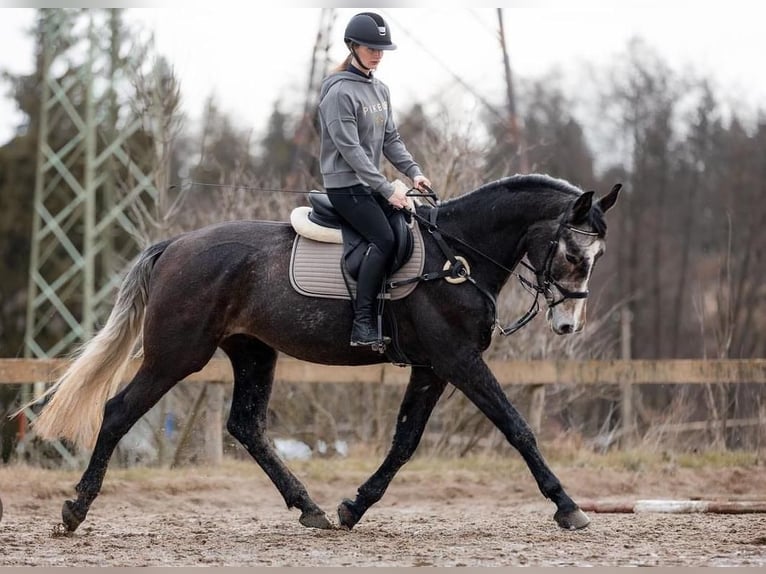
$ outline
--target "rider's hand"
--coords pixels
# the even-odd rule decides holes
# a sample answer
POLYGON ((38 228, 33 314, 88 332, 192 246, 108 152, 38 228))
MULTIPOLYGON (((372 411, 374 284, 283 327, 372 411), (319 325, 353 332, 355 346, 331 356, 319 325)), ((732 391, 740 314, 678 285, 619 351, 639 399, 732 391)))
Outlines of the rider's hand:
POLYGON ((399 209, 405 208, 409 209, 411 204, 411 199, 406 194, 408 190, 407 186, 398 179, 391 183, 393 184, 394 192, 388 199, 390 204, 399 209))
POLYGON ((424 192, 427 191, 426 187, 431 187, 431 183, 429 179, 424 176, 420 175, 413 178, 413 186, 419 190, 424 192))

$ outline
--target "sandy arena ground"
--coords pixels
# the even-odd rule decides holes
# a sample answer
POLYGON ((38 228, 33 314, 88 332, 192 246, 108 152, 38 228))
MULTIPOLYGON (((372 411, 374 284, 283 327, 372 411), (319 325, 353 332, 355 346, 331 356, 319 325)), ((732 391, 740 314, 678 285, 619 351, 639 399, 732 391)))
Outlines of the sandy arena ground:
MULTIPOLYGON (((53 536, 64 498, 71 498, 80 473, 0 465, 0 493, 5 511, 0 526, 0 566, 458 566, 547 565, 736 566, 766 566, 766 514, 734 515, 708 514, 589 514, 593 523, 581 532, 560 531, 552 519, 554 506, 543 499, 526 469, 516 461, 481 459, 456 461, 416 459, 398 475, 384 497, 352 531, 307 529, 298 524, 298 511, 287 511, 279 494, 256 465, 246 461, 228 461, 220 468, 188 467, 176 470, 151 469, 109 470, 102 493, 94 503, 88 517, 73 536, 53 536)), ((761 465, 714 468, 683 468, 672 466, 646 469, 605 468, 573 462, 552 465, 576 501, 695 497, 749 500, 766 498, 766 473, 761 465)), ((290 463, 316 500, 336 524, 335 508, 340 499, 351 496, 377 463, 372 460, 348 459, 290 463)))

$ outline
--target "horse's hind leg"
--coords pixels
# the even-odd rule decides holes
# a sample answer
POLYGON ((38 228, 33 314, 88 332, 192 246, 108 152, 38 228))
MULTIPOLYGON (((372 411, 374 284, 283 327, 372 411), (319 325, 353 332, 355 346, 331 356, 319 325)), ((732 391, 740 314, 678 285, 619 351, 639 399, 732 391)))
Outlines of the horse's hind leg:
POLYGON ((104 418, 88 466, 76 487, 77 499, 73 501, 69 500, 65 502, 62 511, 62 519, 65 527, 69 532, 74 531, 85 518, 92 503, 100 491, 109 460, 120 439, 124 436, 138 419, 151 409, 167 391, 175 385, 180 378, 155 375, 143 364, 130 383, 120 392, 109 400, 105 405, 104 418))
POLYGON ((266 435, 267 419, 267 409, 272 387, 277 356, 276 351, 254 338, 238 335, 227 339, 220 345, 232 361, 234 376, 234 387, 230 414, 227 424, 227 429, 247 450, 272 481, 282 495, 289 509, 296 506, 301 512, 300 522, 305 526, 320 528, 331 528, 331 524, 324 513, 310 497, 304 486, 290 471, 275 452, 266 435))
POLYGON ((397 418, 397 423, 392 445, 380 467, 358 490, 354 501, 346 499, 338 506, 338 515, 341 526, 351 529, 372 505, 380 500, 396 473, 410 458, 417 448, 428 420, 446 385, 445 381, 439 378, 428 368, 414 367, 397 418))

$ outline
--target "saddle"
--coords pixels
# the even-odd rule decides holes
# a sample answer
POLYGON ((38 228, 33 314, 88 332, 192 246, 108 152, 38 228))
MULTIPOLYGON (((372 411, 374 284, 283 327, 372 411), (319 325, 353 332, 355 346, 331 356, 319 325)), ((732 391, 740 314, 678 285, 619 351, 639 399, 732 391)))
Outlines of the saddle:
MULTIPOLYGON (((296 233, 291 256, 289 275, 291 284, 296 291, 307 296, 328 298, 351 299, 350 292, 355 295, 355 281, 366 247, 366 241, 336 213, 325 193, 313 192, 308 195, 310 206, 295 207, 289 219, 296 233)), ((387 274, 390 279, 395 281, 420 275, 424 266, 424 255, 423 240, 419 228, 406 210, 396 210, 389 217, 396 241, 395 255, 387 274)), ((417 281, 391 289, 389 295, 392 300, 404 298, 416 288, 417 281)))

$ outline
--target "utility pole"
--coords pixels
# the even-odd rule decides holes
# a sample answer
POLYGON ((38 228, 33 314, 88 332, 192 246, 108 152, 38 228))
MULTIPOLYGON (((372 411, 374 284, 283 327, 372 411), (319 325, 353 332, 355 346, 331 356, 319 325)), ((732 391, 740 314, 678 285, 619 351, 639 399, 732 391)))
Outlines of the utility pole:
POLYGON ((523 174, 529 171, 529 166, 527 152, 522 130, 519 125, 516 107, 515 94, 513 84, 513 80, 509 57, 506 42, 503 13, 502 8, 497 8, 497 12, 499 29, 499 39, 503 55, 504 71, 505 76, 509 127, 512 143, 517 146, 520 163, 520 170, 523 174))

